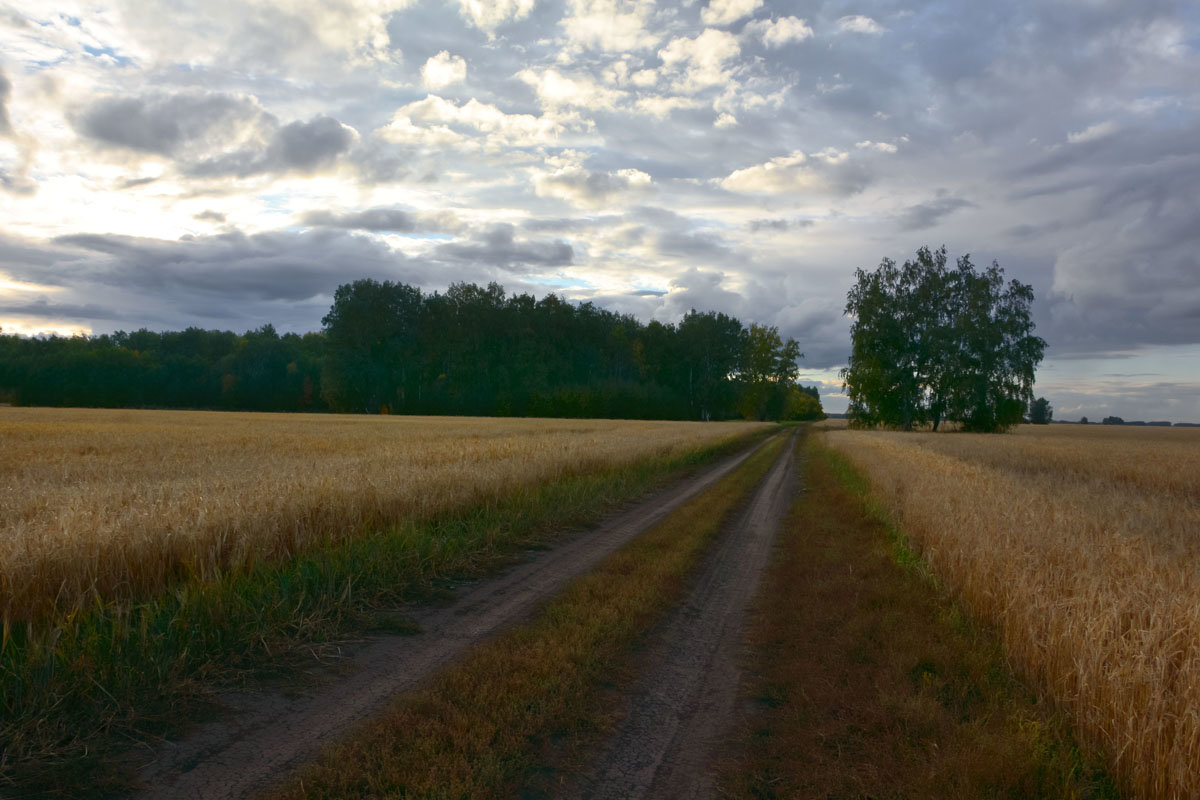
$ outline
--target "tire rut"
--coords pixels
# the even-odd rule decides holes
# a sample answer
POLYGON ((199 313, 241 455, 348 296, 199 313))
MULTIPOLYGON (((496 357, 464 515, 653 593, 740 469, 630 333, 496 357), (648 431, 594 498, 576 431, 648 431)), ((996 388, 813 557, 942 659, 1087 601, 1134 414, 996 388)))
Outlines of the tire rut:
POLYGON ((714 780, 708 769, 735 720, 745 623, 762 574, 769 560, 774 538, 796 492, 793 459, 795 435, 759 486, 749 504, 733 526, 725 531, 697 574, 687 600, 656 628, 641 660, 640 677, 626 695, 627 715, 585 772, 575 780, 567 796, 597 800, 641 798, 709 798, 715 794, 714 780))
POLYGON ((200 724, 184 739, 158 747, 153 761, 139 769, 140 790, 128 796, 137 800, 229 800, 252 797, 284 779, 293 770, 317 757, 322 748, 348 733, 355 724, 380 712, 397 693, 415 688, 475 644, 527 618, 571 579, 594 568, 602 559, 729 473, 762 443, 691 478, 635 504, 594 527, 568 539, 497 576, 465 586, 456 601, 446 607, 414 609, 409 614, 422 628, 418 635, 374 637, 349 658, 349 675, 305 693, 238 693, 221 698, 226 709, 218 719, 200 724))

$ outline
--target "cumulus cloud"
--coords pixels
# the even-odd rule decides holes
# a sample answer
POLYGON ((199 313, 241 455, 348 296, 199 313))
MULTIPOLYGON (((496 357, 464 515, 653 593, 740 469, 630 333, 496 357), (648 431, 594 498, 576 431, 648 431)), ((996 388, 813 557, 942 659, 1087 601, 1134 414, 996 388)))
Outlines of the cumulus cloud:
POLYGON ((762 6, 762 0, 710 0, 709 4, 701 11, 701 19, 705 25, 714 26, 725 26, 737 21, 749 15, 762 6))
POLYGON ((440 89, 452 84, 464 82, 466 78, 467 65, 464 59, 458 56, 451 56, 448 51, 443 50, 434 56, 429 58, 421 68, 422 83, 427 89, 440 89))
POLYGON ((658 52, 665 68, 676 73, 675 88, 685 93, 691 93, 707 88, 727 85, 730 79, 728 68, 731 62, 740 55, 740 47, 737 37, 728 32, 710 28, 693 38, 681 37, 674 39, 658 52))
POLYGON ((855 143, 856 148, 862 149, 873 150, 877 152, 892 154, 898 152, 898 146, 894 144, 885 142, 877 142, 869 140, 864 140, 855 143))
POLYGON ((568 76, 551 67, 543 69, 527 69, 520 72, 516 77, 533 87, 543 108, 557 108, 565 106, 576 106, 589 109, 614 109, 624 96, 622 92, 602 86, 592 78, 584 75, 568 76))
POLYGON ((1068 134, 1067 139, 1070 144, 1077 144, 1095 141, 1105 138, 1116 132, 1117 126, 1113 121, 1105 121, 1090 126, 1080 131, 1072 132, 1068 134))
POLYGON ((719 181, 719 185, 729 191, 752 194, 824 193, 846 195, 861 191, 867 181, 865 175, 850 162, 848 153, 834 148, 827 148, 811 155, 795 150, 790 155, 776 157, 762 163, 735 170, 719 181))
POLYGON ((838 31, 865 34, 880 34, 886 30, 880 24, 870 17, 862 15, 851 15, 839 18, 836 23, 838 31))
POLYGON ((460 13, 480 29, 492 33, 501 25, 527 17, 534 8, 535 0, 458 0, 460 13))
POLYGON ((774 49, 791 43, 803 41, 814 36, 813 28, 809 27, 804 19, 789 16, 771 20, 765 19, 752 21, 743 28, 743 36, 749 36, 759 38, 766 47, 774 49))
POLYGON ((579 208, 603 208, 618 199, 625 200, 632 196, 645 195, 653 187, 650 174, 634 169, 623 169, 610 172, 592 172, 575 163, 565 163, 550 171, 538 173, 533 180, 537 196, 561 199, 579 208))
POLYGON ((568 14, 561 22, 571 47, 577 50, 594 50, 623 53, 652 48, 660 42, 660 35, 649 28, 649 22, 655 11, 655 3, 651 0, 571 0, 568 14))
POLYGON ((422 100, 407 104, 396 111, 390 124, 379 132, 387 140, 438 148, 453 145, 472 147, 482 145, 489 148, 518 147, 555 144, 563 134, 588 129, 588 124, 577 115, 546 113, 540 116, 528 114, 509 114, 496 107, 473 98, 461 105, 432 93, 422 100))

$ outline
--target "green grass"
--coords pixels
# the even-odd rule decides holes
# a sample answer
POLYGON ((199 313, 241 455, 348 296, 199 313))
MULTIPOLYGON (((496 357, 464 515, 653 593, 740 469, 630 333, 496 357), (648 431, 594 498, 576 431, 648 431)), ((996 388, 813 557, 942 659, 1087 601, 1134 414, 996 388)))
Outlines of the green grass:
POLYGON ((404 522, 306 552, 285 563, 264 565, 209 581, 183 578, 166 593, 136 601, 104 602, 53 624, 4 627, 0 652, 0 790, 51 796, 77 796, 83 787, 97 794, 126 785, 127 780, 113 760, 132 745, 173 731, 205 707, 205 699, 220 689, 291 671, 312 657, 312 645, 370 629, 406 627, 395 614, 379 613, 411 601, 436 599, 442 582, 487 574, 566 529, 594 521, 616 505, 748 443, 745 437, 677 457, 647 459, 626 467, 562 480, 423 523, 404 522))
POLYGON ((604 682, 630 660, 634 643, 684 594, 687 580, 711 540, 766 473, 788 440, 781 436, 758 451, 723 480, 604 561, 595 571, 572 582, 535 620, 471 651, 463 660, 437 677, 428 689, 399 697, 391 710, 366 725, 274 796, 279 800, 317 798, 487 798, 511 796, 541 763, 541 753, 549 741, 563 748, 573 739, 589 740, 603 715, 604 682))
POLYGON ((812 434, 804 449, 806 489, 792 510, 779 537, 775 559, 764 581, 750 635, 750 714, 739 749, 724 763, 720 787, 726 798, 874 797, 879 798, 1116 798, 1111 780, 1079 753, 1067 722, 1010 672, 996 635, 967 616, 934 580, 923 561, 871 497, 869 484, 846 459, 817 443, 812 434))

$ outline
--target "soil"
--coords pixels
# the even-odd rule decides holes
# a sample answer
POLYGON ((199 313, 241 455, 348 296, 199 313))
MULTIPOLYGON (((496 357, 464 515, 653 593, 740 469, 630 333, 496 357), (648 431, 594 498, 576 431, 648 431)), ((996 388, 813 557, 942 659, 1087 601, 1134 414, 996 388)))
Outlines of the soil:
MULTIPOLYGON (((139 772, 141 789, 131 796, 140 800, 228 800, 251 797, 273 786, 297 767, 315 758, 322 748, 349 732, 357 723, 380 712, 395 694, 413 689, 472 646, 528 618, 571 579, 592 569, 606 556, 659 521, 678 506, 708 488, 744 460, 748 452, 732 458, 620 512, 603 523, 569 539, 494 578, 461 587, 457 599, 444 607, 415 609, 408 614, 421 627, 417 634, 376 636, 349 654, 343 666, 316 685, 224 696, 217 719, 199 724, 181 741, 164 743, 139 772)), ((757 498, 746 518, 748 540, 763 538, 752 532, 767 524, 773 510, 750 513, 761 504, 757 498)), ((739 558, 750 542, 740 542, 726 558, 739 558)), ((778 463, 767 482, 770 487, 780 482, 778 463)), ((756 577, 762 566, 753 566, 750 571, 756 577)))
POLYGON ((568 788, 559 795, 598 800, 610 798, 708 798, 716 794, 713 769, 726 742, 736 736, 737 707, 746 624, 759 582, 769 561, 775 535, 797 492, 792 445, 788 446, 761 483, 747 507, 723 533, 698 572, 686 601, 654 630, 637 667, 639 677, 620 700, 625 712, 621 724, 582 774, 567 781, 568 788))

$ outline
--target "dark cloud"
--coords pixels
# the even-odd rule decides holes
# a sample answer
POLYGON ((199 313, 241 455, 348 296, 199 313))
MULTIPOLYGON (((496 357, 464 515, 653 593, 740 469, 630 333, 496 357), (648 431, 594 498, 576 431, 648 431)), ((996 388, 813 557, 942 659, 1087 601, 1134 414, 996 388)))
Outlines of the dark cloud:
POLYGON ((338 283, 360 277, 381 275, 392 278, 405 273, 409 266, 407 259, 371 239, 339 231, 320 230, 301 233, 279 231, 247 235, 238 231, 202 237, 188 237, 174 241, 112 235, 83 234, 58 237, 53 244, 76 252, 70 278, 75 288, 89 284, 126 288, 139 293, 160 295, 166 304, 197 296, 222 297, 237 305, 252 301, 300 301, 331 293, 338 283))
POLYGON ((218 223, 222 223, 226 221, 226 214, 209 209, 193 215, 193 218, 200 221, 205 221, 218 223))
POLYGON ((398 209, 378 208, 359 212, 339 214, 324 210, 316 210, 305 213, 302 217, 302 224, 311 227, 327 227, 385 232, 412 233, 418 229, 417 221, 413 214, 398 209))
POLYGON ((433 252, 436 259, 451 262, 462 262, 504 268, 529 267, 555 267, 568 266, 574 263, 574 248, 560 238, 549 242, 516 239, 514 225, 500 224, 477 234, 469 242, 452 242, 440 246, 433 252))
POLYGON ((122 320, 123 313, 114 309, 92 304, 51 303, 45 297, 34 300, 22 303, 0 302, 0 313, 56 320, 70 319, 74 320, 107 321, 122 320))
POLYGON ((901 230, 910 231, 921 230, 933 227, 958 209, 975 207, 975 204, 963 198, 950 196, 942 189, 935 198, 929 201, 906 207, 897 216, 897 222, 901 230))
POLYGON ((103 145, 165 156, 189 156, 187 150, 192 146, 202 147, 222 144, 233 139, 233 134, 246 126, 269 126, 273 120, 253 100, 214 92, 190 90, 173 94, 161 93, 130 97, 112 96, 99 99, 71 117, 77 131, 103 145))
POLYGON ((311 173, 332 166, 339 157, 348 153, 358 136, 354 130, 327 116, 318 116, 307 122, 293 122, 275 131, 265 148, 250 147, 216 156, 187 166, 184 171, 192 177, 211 178, 232 177, 243 178, 266 173, 284 173, 288 172, 311 173))
POLYGON ((747 229, 753 232, 769 231, 780 232, 811 227, 815 224, 812 219, 793 219, 776 218, 772 219, 757 219, 750 221, 747 225, 747 229))

